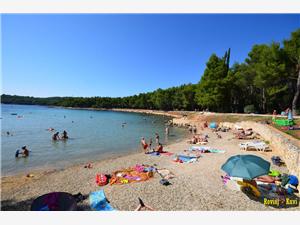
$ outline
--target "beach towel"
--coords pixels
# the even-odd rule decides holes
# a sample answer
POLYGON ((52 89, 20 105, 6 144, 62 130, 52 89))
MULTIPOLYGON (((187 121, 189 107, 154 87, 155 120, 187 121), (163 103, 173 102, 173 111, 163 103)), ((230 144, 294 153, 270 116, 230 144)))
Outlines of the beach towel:
POLYGON ((143 169, 145 170, 141 172, 136 171, 136 167, 132 167, 134 168, 129 168, 113 172, 110 181, 110 185, 117 184, 125 184, 134 182, 138 182, 145 181, 152 177, 153 177, 153 171, 147 171, 149 172, 144 171, 147 169, 143 169))
POLYGON ((212 149, 207 150, 211 153, 225 153, 225 150, 213 149, 212 149))
POLYGON ((104 193, 103 189, 100 190, 95 192, 90 193, 89 198, 90 205, 93 210, 100 211, 116 211, 109 203, 104 193))
POLYGON ((196 150, 197 151, 201 151, 208 150, 211 148, 207 146, 192 146, 188 149, 191 151, 196 150))
POLYGON ((174 154, 175 153, 167 152, 163 152, 159 154, 162 154, 160 155, 170 156, 174 154))
POLYGON ((217 128, 217 124, 215 122, 211 122, 209 125, 209 128, 213 129, 217 128))
POLYGON ((184 163, 192 163, 197 161, 197 157, 192 156, 178 155, 178 159, 182 161, 184 163))
POLYGON ((158 152, 152 152, 147 154, 150 154, 148 155, 155 156, 160 156, 160 153, 158 152))
POLYGON ((203 153, 225 153, 225 150, 214 149, 210 147, 206 146, 192 146, 188 149, 191 151, 199 151, 203 153))

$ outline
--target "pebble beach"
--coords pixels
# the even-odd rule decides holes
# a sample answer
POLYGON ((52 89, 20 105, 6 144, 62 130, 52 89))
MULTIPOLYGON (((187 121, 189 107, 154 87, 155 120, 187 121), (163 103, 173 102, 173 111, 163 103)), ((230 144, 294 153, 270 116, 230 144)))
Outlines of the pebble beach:
MULTIPOLYGON (((103 188, 107 198, 115 209, 122 211, 133 211, 138 205, 138 196, 148 205, 159 211, 186 211, 199 210, 212 211, 253 210, 257 211, 266 210, 299 210, 299 207, 293 207, 285 209, 279 209, 267 206, 260 202, 252 200, 243 192, 230 189, 223 184, 220 176, 225 174, 221 169, 222 164, 232 155, 241 154, 255 154, 269 161, 272 155, 276 154, 276 148, 271 152, 259 152, 253 151, 249 152, 241 151, 237 145, 243 141, 235 139, 232 132, 221 132, 222 138, 218 138, 210 129, 206 128, 202 133, 208 134, 209 138, 208 146, 227 151, 224 153, 203 153, 196 163, 177 163, 172 161, 172 156, 155 156, 147 155, 141 152, 95 162, 91 162, 92 168, 84 168, 84 164, 77 165, 60 170, 36 171, 33 172, 34 177, 26 177, 26 174, 22 174, 1 178, 1 210, 30 210, 30 205, 35 198, 46 193, 57 191, 68 192, 74 194, 81 193, 88 198, 89 193, 103 188), (120 185, 108 185, 101 187, 97 186, 95 179, 97 173, 109 174, 117 170, 135 166, 137 164, 145 164, 152 165, 156 164, 158 168, 166 168, 177 176, 169 180, 172 185, 166 186, 160 184, 161 177, 155 173, 153 178, 146 181, 120 185)), ((178 142, 165 146, 164 150, 174 153, 180 153, 192 146, 187 143, 187 138, 178 142)), ((89 198, 78 204, 78 210, 91 210, 89 203, 89 198)), ((284 168, 280 168, 281 172, 286 172, 284 168)))

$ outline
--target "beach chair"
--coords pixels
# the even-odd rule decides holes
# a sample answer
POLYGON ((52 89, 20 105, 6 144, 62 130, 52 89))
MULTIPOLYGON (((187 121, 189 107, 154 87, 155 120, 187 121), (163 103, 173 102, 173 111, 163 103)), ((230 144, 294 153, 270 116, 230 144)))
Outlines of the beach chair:
POLYGON ((270 148, 265 142, 260 141, 258 142, 252 142, 240 143, 239 146, 241 150, 245 150, 246 151, 251 150, 264 151, 268 151, 272 150, 270 148))

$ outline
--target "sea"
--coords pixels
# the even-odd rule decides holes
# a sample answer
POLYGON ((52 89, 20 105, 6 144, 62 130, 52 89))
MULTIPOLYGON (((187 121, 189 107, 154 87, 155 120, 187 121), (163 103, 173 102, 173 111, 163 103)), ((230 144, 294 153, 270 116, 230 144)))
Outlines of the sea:
POLYGON ((136 152, 141 151, 140 137, 145 137, 148 143, 151 137, 155 146, 155 133, 158 133, 160 137, 160 142, 164 145, 176 142, 181 140, 185 137, 186 132, 183 128, 171 127, 169 135, 165 134, 166 122, 170 120, 170 117, 137 113, 91 110, 81 109, 69 109, 54 107, 31 105, 23 105, 1 104, 1 176, 6 176, 43 169, 62 169, 76 164, 87 163, 108 158, 111 158, 136 152), (15 152, 23 146, 27 146, 30 151, 29 157, 23 158, 15 158, 15 152), (62 133, 65 129, 68 133, 69 139, 65 140, 53 141, 52 136, 55 131, 62 133), (47 130, 54 127, 54 131, 47 130))

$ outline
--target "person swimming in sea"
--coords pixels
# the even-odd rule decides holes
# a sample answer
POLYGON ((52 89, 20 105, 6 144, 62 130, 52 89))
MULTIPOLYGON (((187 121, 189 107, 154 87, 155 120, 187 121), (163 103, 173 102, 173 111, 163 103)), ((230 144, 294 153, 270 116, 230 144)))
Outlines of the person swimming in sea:
POLYGON ((68 139, 69 138, 67 132, 64 130, 62 134, 61 139, 68 139))
POLYGON ((59 132, 57 132, 52 136, 52 140, 56 141, 60 139, 59 136, 59 132))
POLYGON ((18 149, 15 154, 15 157, 18 158, 20 154, 21 155, 23 156, 21 157, 28 157, 29 155, 29 151, 26 146, 23 146, 22 149, 22 151, 21 151, 18 149))

